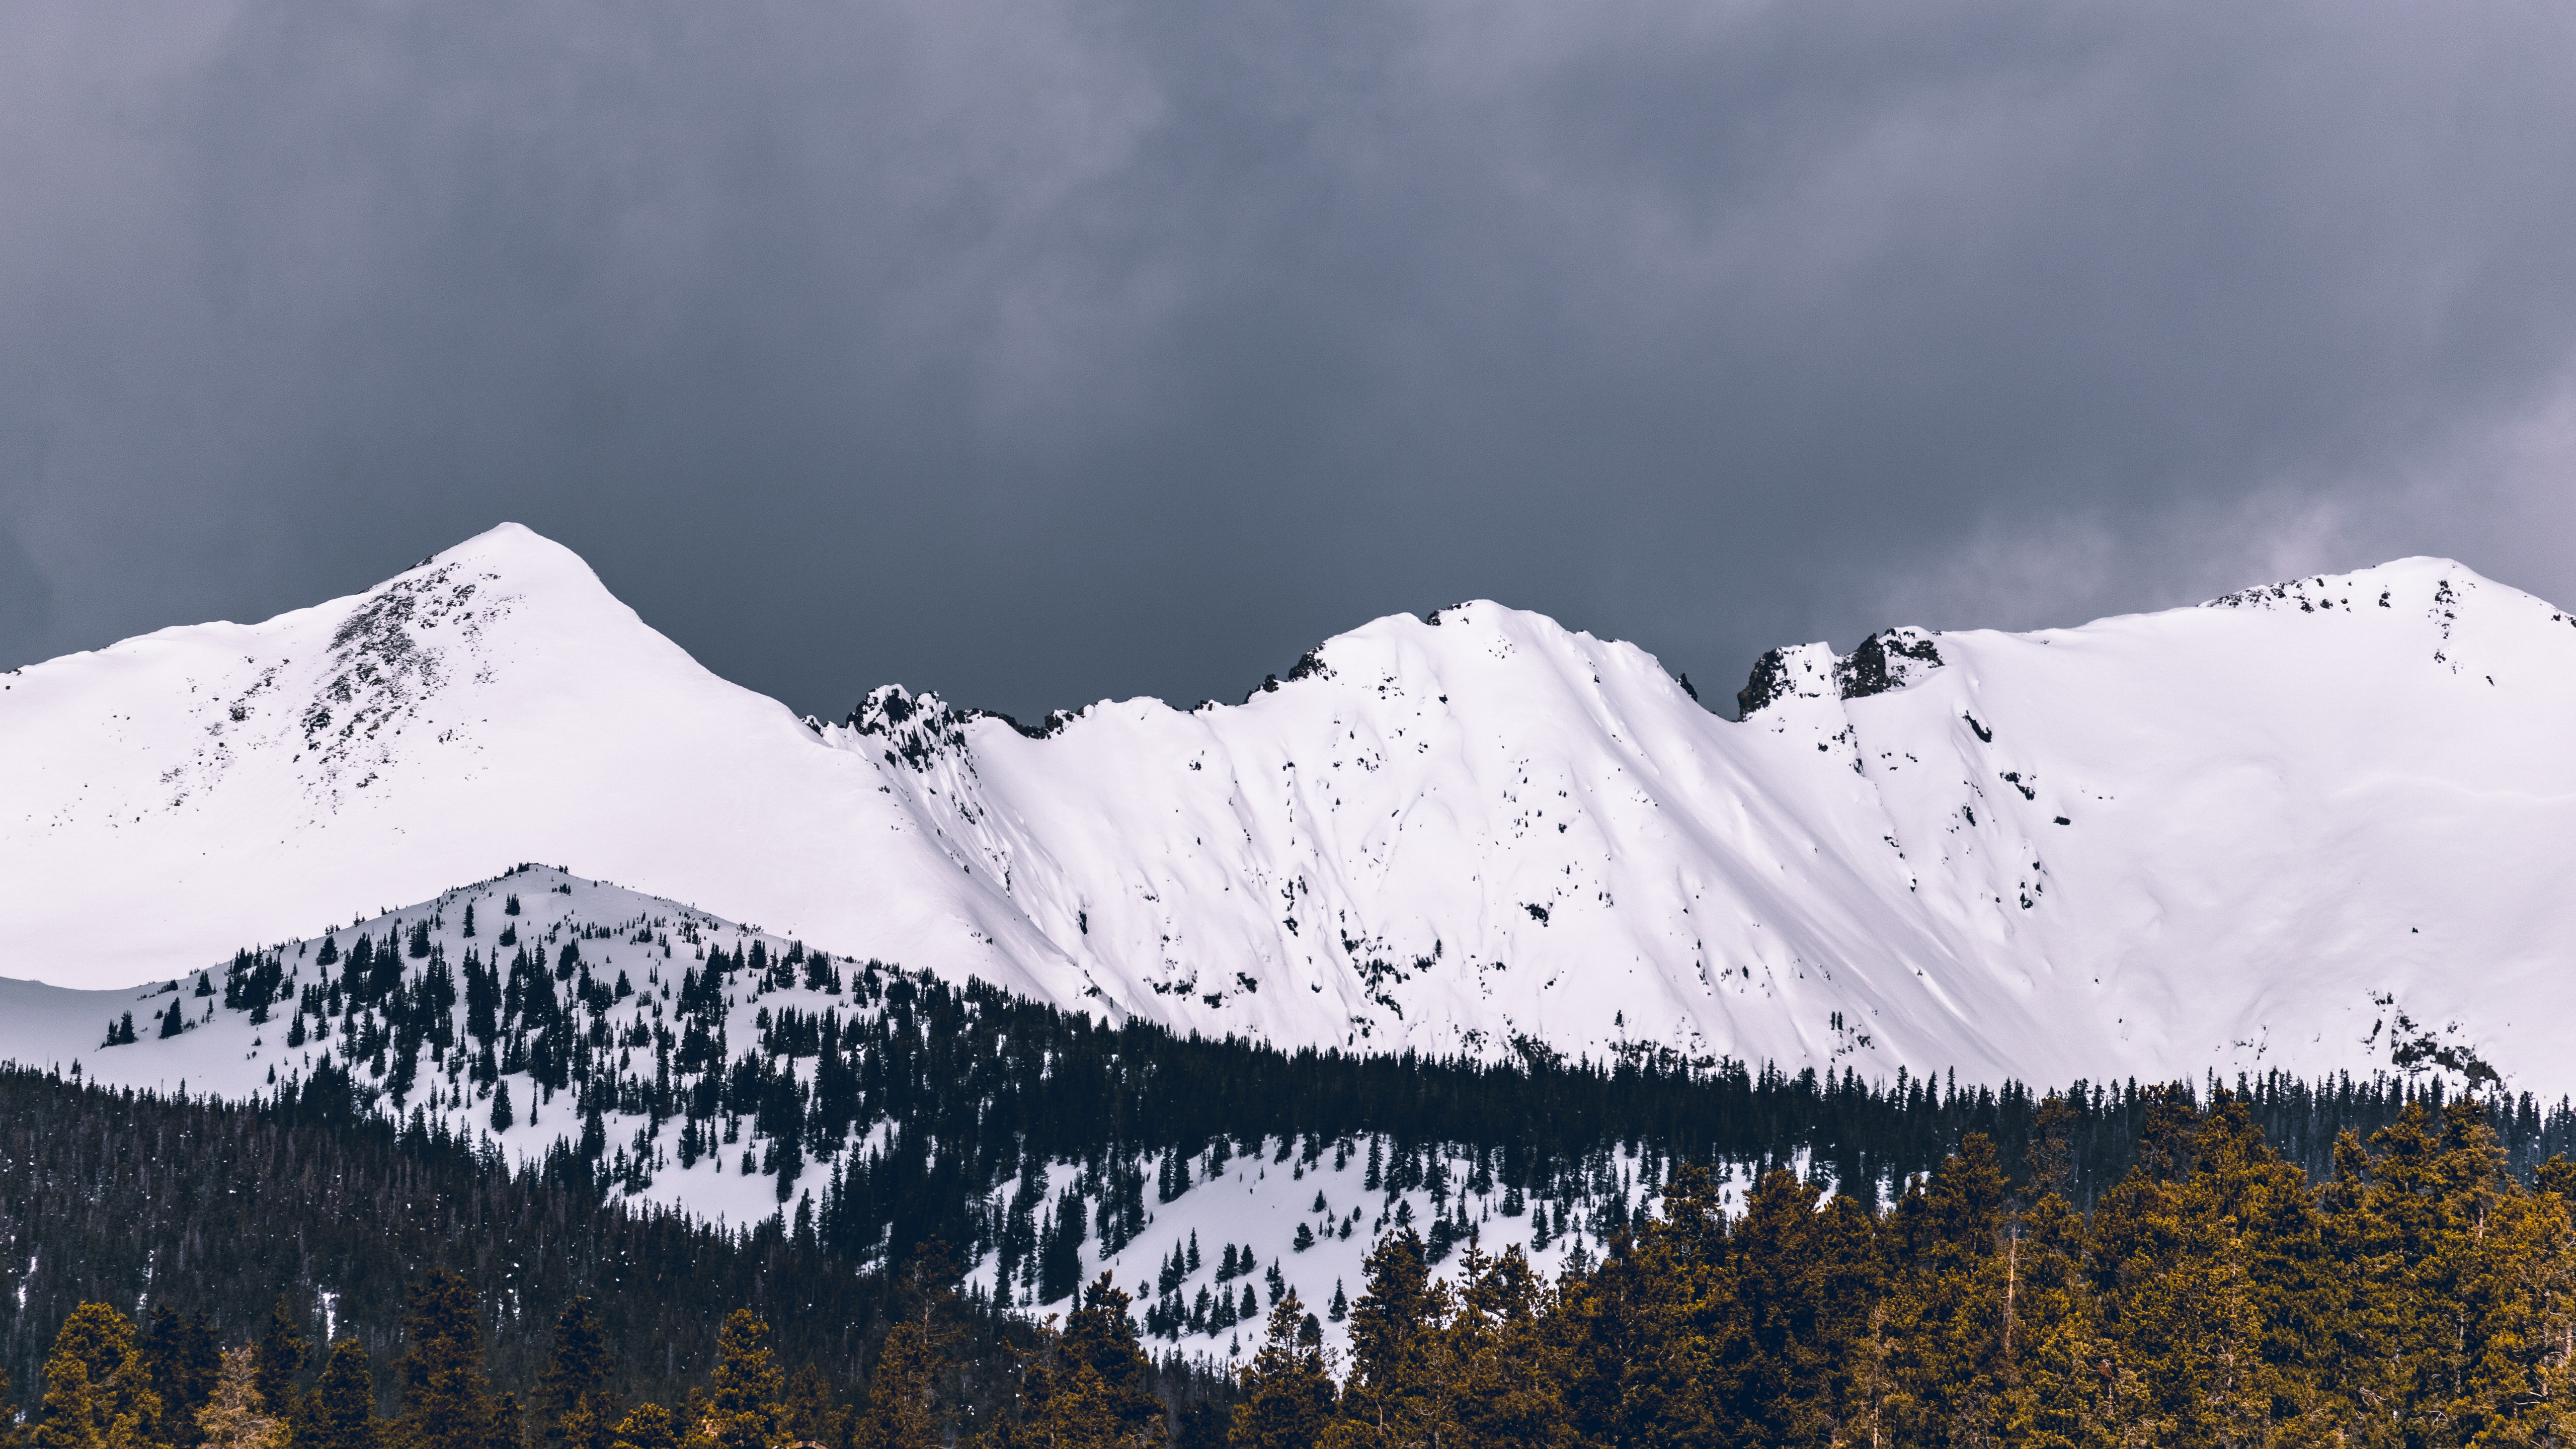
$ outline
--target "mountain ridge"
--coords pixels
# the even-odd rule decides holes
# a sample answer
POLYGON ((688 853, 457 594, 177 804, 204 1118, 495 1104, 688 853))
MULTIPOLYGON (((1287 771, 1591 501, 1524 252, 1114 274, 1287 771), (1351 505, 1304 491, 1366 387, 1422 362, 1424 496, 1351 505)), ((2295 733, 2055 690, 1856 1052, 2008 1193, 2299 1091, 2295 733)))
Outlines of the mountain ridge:
POLYGON ((243 942, 305 935, 360 900, 422 899, 516 859, 545 859, 817 943, 1115 1016, 1350 1050, 1672 1052, 1841 1068, 2048 1079, 2215 1068, 2365 1069, 2438 1049, 2527 1081, 2554 1081, 2546 1028, 2576 915, 2551 886, 2575 860, 2576 772, 2555 748, 2576 721, 2576 619, 2447 560, 2417 559, 2242 591, 2197 607, 2035 632, 1882 630, 1845 654, 1811 643, 1765 654, 1732 722, 1709 712, 1647 652, 1485 601, 1376 620, 1328 640, 1237 706, 1104 700, 1032 726, 885 685, 832 725, 715 678, 614 599, 569 550, 505 524, 371 590, 254 625, 191 625, 25 668, 0 681, 0 750, 36 764, 0 784, 0 868, 40 885, 0 905, 0 970, 62 982, 172 977, 243 942))

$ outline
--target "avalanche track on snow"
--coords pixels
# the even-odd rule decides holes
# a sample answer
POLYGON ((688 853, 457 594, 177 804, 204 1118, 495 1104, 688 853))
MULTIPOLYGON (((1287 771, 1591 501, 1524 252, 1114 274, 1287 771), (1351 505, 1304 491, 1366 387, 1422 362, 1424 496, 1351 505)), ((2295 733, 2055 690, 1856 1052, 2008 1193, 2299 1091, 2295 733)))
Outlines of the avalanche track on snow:
POLYGON ((537 858, 855 956, 994 984, 1073 1008, 1294 1043, 1450 1052, 1673 1050, 1889 1076, 1902 1067, 2041 1081, 2242 1070, 2494 1065, 2517 1088, 2576 1087, 2552 1030, 2576 1005, 2576 618, 2451 562, 2424 558, 2248 591, 2204 606, 2035 633, 1886 631, 1842 657, 1818 643, 1765 655, 1732 722, 1701 707, 1649 654, 1485 601, 1377 621, 1328 641, 1238 706, 1103 702, 1031 729, 888 686, 838 723, 810 720, 713 676, 615 600, 571 552, 506 524, 362 594, 256 623, 178 627, 0 676, 0 973, 82 988, 192 975, 249 942, 287 940, 537 858))

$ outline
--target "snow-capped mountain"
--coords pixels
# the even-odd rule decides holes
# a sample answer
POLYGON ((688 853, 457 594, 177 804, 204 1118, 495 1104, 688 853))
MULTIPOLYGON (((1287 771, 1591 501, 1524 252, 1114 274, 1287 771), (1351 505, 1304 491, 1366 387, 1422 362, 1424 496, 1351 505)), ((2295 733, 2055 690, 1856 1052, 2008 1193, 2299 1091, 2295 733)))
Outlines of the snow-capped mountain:
POLYGON ((1705 710, 1646 653, 1487 602, 1380 620, 1328 641, 1238 706, 1106 701, 1032 729, 888 687, 837 724, 809 720, 712 676, 615 601, 570 552, 505 525, 363 594, 256 624, 176 628, 0 677, 0 972, 82 987, 166 978, 532 858, 742 919, 833 952, 992 982, 1075 1008, 1291 1042, 1502 1054, 1525 1042, 1576 1053, 1653 1046, 1800 1065, 2050 1080, 2276 1066, 2302 1071, 2480 1058, 2536 1091, 2576 1086, 2550 1031, 2571 1004, 2576 911, 2576 618, 2448 561, 2416 559, 2239 594, 2202 607, 2024 635, 1890 630, 1843 657, 1810 644, 1759 661, 1735 723, 1705 710))

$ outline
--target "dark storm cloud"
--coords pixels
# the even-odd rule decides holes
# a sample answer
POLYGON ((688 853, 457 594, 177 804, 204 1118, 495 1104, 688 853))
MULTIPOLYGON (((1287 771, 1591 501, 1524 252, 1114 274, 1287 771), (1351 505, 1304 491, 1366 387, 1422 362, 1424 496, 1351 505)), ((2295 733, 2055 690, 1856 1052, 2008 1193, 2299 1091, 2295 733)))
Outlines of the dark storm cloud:
POLYGON ((2576 599, 2567 467, 2576 460, 2576 24, 2562 6, 1552 3, 1324 0, 1215 6, 1052 0, 838 4, 480 3, 122 6, 85 1, 0 11, 0 657, 14 663, 175 621, 265 614, 357 587, 505 517, 580 549, 625 599, 723 673, 818 711, 894 677, 1023 713, 1123 693, 1233 694, 1316 638, 1378 614, 1486 594, 1641 643, 1727 689, 1760 647, 1890 623, 2033 625, 2183 601, 2262 578, 2437 550, 2539 592, 2576 599))

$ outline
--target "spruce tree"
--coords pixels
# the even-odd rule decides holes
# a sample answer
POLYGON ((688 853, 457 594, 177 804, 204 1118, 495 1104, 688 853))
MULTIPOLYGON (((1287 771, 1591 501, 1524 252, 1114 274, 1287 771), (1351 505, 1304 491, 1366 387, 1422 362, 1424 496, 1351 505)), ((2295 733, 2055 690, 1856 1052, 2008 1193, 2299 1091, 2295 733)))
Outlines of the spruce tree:
POLYGON ((1040 1247, 1038 1297, 1040 1304, 1051 1304, 1064 1299, 1079 1289, 1086 1215, 1078 1188, 1069 1188, 1059 1200, 1051 1229, 1043 1235, 1040 1247))
POLYGON ((884 1338, 869 1385, 867 1406, 857 1437, 859 1449, 937 1449, 942 1442, 936 1404, 938 1383, 946 1366, 935 1334, 924 1324, 909 1321, 896 1324, 884 1338))
POLYGON ((390 1427, 394 1449, 490 1449, 494 1414, 486 1389, 479 1324, 479 1299, 473 1289, 453 1271, 438 1269, 414 1283, 403 1326, 406 1349, 398 1363, 399 1409, 390 1427))
POLYGON ((1388 1449, 1431 1442, 1446 1429, 1447 1386, 1441 1380, 1437 1330, 1445 1319, 1447 1289, 1429 1278, 1420 1237, 1407 1227, 1385 1235, 1364 1262, 1369 1277, 1363 1295, 1350 1308, 1352 1364, 1343 1394, 1342 1415, 1324 1434, 1325 1449, 1388 1449))
POLYGON ((614 1431, 612 1449, 680 1449, 674 1417, 670 1410, 661 1404, 648 1402, 639 1405, 624 1416, 614 1431))
POLYGON ((849 1449, 848 1415, 836 1405, 829 1381, 815 1364, 809 1363, 789 1377, 781 1402, 779 1430, 783 1442, 817 1446, 821 1449, 849 1449))
POLYGON ((486 1449, 525 1449, 526 1434, 522 1407, 514 1394, 504 1393, 492 1401, 485 1436, 486 1449))
POLYGON ((303 1410, 293 1425, 287 1449, 377 1449, 380 1427, 375 1415, 375 1389, 371 1358, 355 1338, 343 1338, 332 1344, 313 1389, 304 1396, 303 1410))
POLYGON ((203 1313, 183 1314, 164 1303, 156 1305, 137 1343, 153 1389, 162 1406, 164 1436, 177 1449, 194 1449, 199 1437, 194 1414, 211 1397, 222 1363, 209 1323, 203 1313))
POLYGON ((1270 1312, 1264 1343, 1239 1375, 1243 1398, 1235 1411, 1226 1439, 1232 1449, 1312 1449, 1334 1409, 1335 1393, 1330 1366, 1321 1347, 1319 1332, 1310 1336, 1303 1330, 1313 1321, 1292 1289, 1270 1312))
POLYGON ((588 1449, 599 1449, 620 1417, 602 1396, 611 1366, 602 1328, 589 1295, 574 1295, 556 1318, 550 1358, 532 1396, 543 1440, 558 1445, 573 1437, 564 1426, 567 1416, 582 1413, 584 1421, 576 1441, 588 1449))
POLYGON ((769 1449, 776 1443, 780 1409, 781 1376, 765 1343, 769 1327, 748 1309, 736 1309, 727 1317, 718 1335, 718 1358, 702 1416, 689 1426, 687 1449, 769 1449))
POLYGON ((295 1416, 297 1391, 296 1380, 309 1358, 309 1346, 284 1295, 275 1300, 255 1351, 256 1387, 265 1410, 284 1422, 291 1422, 295 1416))
POLYGON ((1110 1273, 1104 1272, 1085 1290, 1081 1306, 1067 1316, 1060 1349, 1067 1358, 1085 1366, 1098 1381, 1102 1398, 1117 1423, 1117 1433, 1123 1443, 1160 1443, 1164 1429, 1164 1408, 1150 1388, 1152 1367, 1142 1352, 1129 1311, 1131 1300, 1125 1292, 1113 1286, 1110 1273))
POLYGON ((268 1412, 257 1387, 258 1367, 256 1350, 247 1347, 223 1353, 218 1383, 209 1401, 197 1414, 201 1442, 208 1449, 282 1449, 287 1437, 284 1422, 268 1412))
POLYGON ((1544 1321, 1553 1303, 1516 1245, 1497 1258, 1488 1258, 1472 1238, 1460 1265, 1456 1306, 1439 1353, 1449 1385, 1450 1412, 1462 1442, 1511 1449, 1571 1449, 1576 1437, 1565 1399, 1562 1343, 1544 1321))
POLYGON ((161 1440, 160 1405, 150 1386, 149 1374, 136 1347, 133 1324, 108 1304, 81 1303, 60 1327, 44 1366, 43 1417, 29 1433, 32 1449, 141 1449, 161 1440))

